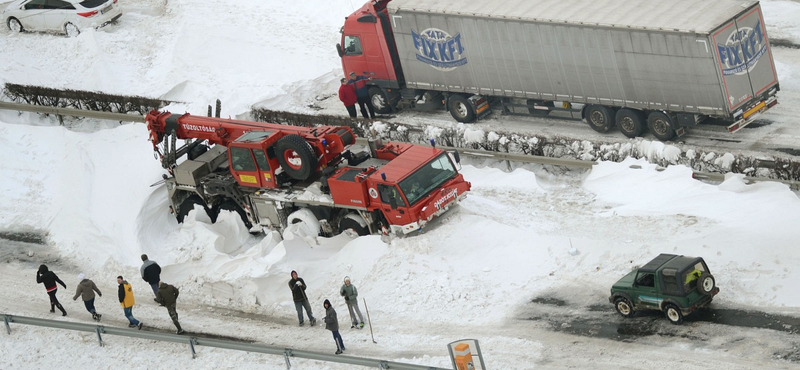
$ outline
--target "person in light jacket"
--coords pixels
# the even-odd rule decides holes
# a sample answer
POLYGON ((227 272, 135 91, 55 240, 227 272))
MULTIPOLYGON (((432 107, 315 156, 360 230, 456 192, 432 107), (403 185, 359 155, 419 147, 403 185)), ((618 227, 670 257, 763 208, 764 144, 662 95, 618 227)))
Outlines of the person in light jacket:
POLYGON ((66 316, 67 313, 56 297, 57 289, 56 283, 61 284, 66 290, 66 284, 58 278, 58 277, 54 272, 50 271, 46 265, 41 264, 37 272, 37 283, 41 283, 44 284, 46 290, 50 300, 50 312, 54 314, 56 306, 62 313, 62 316, 66 316))
POLYGON ((340 289, 340 295, 345 299, 349 312, 352 324, 350 329, 358 327, 360 329, 364 327, 363 317, 358 304, 358 293, 356 287, 351 282, 349 276, 344 277, 344 283, 340 289), (356 320, 356 315, 357 313, 358 320, 356 320))
POLYGON ((93 320, 100 321, 102 315, 96 312, 94 305, 95 297, 95 291, 102 298, 102 294, 93 281, 85 277, 84 273, 80 273, 78 276, 79 283, 76 290, 73 300, 77 300, 80 295, 88 312, 92 313, 93 320))
POLYGON ((342 338, 339 332, 339 326, 336 312, 327 298, 323 304, 326 311, 326 315, 323 319, 326 325, 326 329, 332 331, 333 337, 337 347, 335 354, 341 354, 345 349, 342 338))
POLYGON ((129 320, 129 328, 137 327, 140 331, 143 325, 143 324, 132 315, 132 309, 135 303, 135 301, 131 285, 121 276, 117 276, 117 283, 119 284, 118 293, 119 302, 123 309, 125 317, 129 320))

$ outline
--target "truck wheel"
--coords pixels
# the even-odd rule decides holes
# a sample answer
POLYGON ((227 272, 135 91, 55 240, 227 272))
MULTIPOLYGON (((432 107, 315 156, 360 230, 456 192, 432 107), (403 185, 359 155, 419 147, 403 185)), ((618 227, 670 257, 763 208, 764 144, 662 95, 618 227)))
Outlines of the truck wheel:
POLYGON ((715 287, 715 278, 709 273, 702 273, 698 279, 697 284, 697 291, 704 295, 708 295, 712 293, 715 287))
POLYGON ((634 308, 628 299, 623 297, 618 297, 615 301, 615 307, 617 312, 622 316, 626 318, 633 316, 634 312, 634 308))
POLYGON ((290 134, 278 140, 275 145, 276 154, 281 167, 291 178, 302 181, 306 180, 313 174, 317 167, 318 161, 311 147, 305 139, 299 135, 295 134, 290 134))
POLYGON ((671 118, 663 112, 655 111, 649 114, 647 122, 649 130, 655 137, 661 141, 669 141, 675 137, 674 125, 671 118))
POLYGON ((302 208, 291 213, 287 218, 287 225, 303 224, 297 230, 309 236, 317 237, 320 234, 321 228, 320 224, 313 212, 306 208, 302 208))
POLYGON ((177 219, 178 223, 183 223, 184 219, 188 215, 190 211, 194 210, 194 205, 199 205, 203 207, 207 214, 209 214, 208 209, 203 201, 199 196, 195 195, 191 195, 182 202, 179 207, 177 214, 177 219))
POLYGON ((215 224, 221 210, 236 212, 242 220, 245 225, 248 229, 252 227, 252 223, 248 219, 246 213, 234 200, 230 199, 226 199, 218 205, 216 212, 213 212, 215 216, 213 220, 215 224))
POLYGON ((616 124, 620 131, 626 136, 630 138, 640 137, 645 128, 646 122, 645 116, 641 111, 632 109, 622 108, 616 114, 616 124))
POLYGON ((467 98, 461 95, 454 95, 449 98, 448 103, 448 108, 452 116, 456 121, 464 123, 468 123, 472 122, 476 119, 476 115, 472 108, 467 98))
POLYGON ((369 92, 370 100, 376 113, 381 114, 387 114, 392 112, 392 108, 389 102, 389 100, 385 92, 381 88, 377 87, 370 87, 369 92))
POLYGON ((614 117, 610 108, 600 105, 591 105, 586 108, 585 117, 588 124, 594 130, 601 133, 607 133, 614 125, 614 117))
POLYGON ((683 320, 683 315, 679 308, 673 304, 668 304, 664 307, 664 311, 668 320, 673 324, 681 324, 683 320))
POLYGON ((361 236, 370 235, 369 229, 365 220, 361 216, 354 213, 349 213, 341 218, 339 222, 339 233, 343 232, 351 228, 357 235, 361 236))
POLYGON ((555 104, 551 101, 547 101, 535 99, 527 99, 526 104, 528 107, 529 114, 539 116, 545 116, 549 114, 550 110, 542 109, 538 109, 534 107, 544 107, 553 108, 555 104))

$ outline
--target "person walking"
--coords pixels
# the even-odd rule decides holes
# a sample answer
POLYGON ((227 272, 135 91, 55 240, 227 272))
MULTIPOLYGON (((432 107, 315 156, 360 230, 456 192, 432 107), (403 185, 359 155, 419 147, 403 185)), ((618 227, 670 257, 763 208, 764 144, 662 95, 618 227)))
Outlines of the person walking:
POLYGON ((125 317, 129 320, 129 328, 137 327, 140 331, 143 325, 143 324, 132 315, 132 309, 135 303, 135 301, 131 285, 121 276, 117 276, 117 282, 119 286, 118 291, 118 295, 119 301, 123 309, 125 317))
POLYGON ((369 94, 369 86, 365 83, 373 78, 359 75, 357 78, 355 72, 350 72, 348 84, 352 84, 356 90, 357 102, 359 105, 362 116, 366 119, 374 119, 375 117, 374 109, 369 94), (366 113, 369 112, 369 115, 366 113))
POLYGON ((143 263, 140 269, 140 272, 143 280, 145 280, 151 287, 154 293, 154 295, 157 294, 159 287, 161 268, 155 261, 149 260, 147 254, 142 254, 141 257, 143 263))
POLYGON ((50 271, 46 265, 41 264, 37 272, 37 283, 41 283, 44 284, 46 290, 50 300, 50 312, 54 314, 56 306, 62 313, 62 316, 66 316, 67 313, 56 297, 57 289, 56 283, 60 284, 66 289, 67 287, 65 283, 59 279, 57 275, 54 272, 50 271))
POLYGON ((299 321, 299 326, 304 326, 303 308, 305 308, 307 315, 308 315, 311 327, 315 325, 316 321, 313 316, 309 301, 305 293, 306 287, 304 280, 298 276, 296 271, 291 271, 291 275, 292 279, 288 282, 289 288, 291 289, 299 321))
POLYGON ((357 102, 357 97, 356 93, 355 86, 347 83, 347 79, 342 78, 340 82, 341 82, 338 92, 339 98, 342 102, 347 110, 351 118, 356 118, 357 116, 355 105, 357 102))
POLYGON ((185 333, 180 324, 178 318, 178 314, 176 310, 176 304, 179 294, 179 290, 175 286, 160 282, 156 297, 156 301, 167 308, 169 315, 177 329, 177 334, 181 334, 185 333))
POLYGON ((80 273, 78 276, 79 283, 77 286, 76 292, 73 298, 74 302, 80 296, 83 301, 87 311, 91 313, 94 320, 100 321, 102 315, 96 312, 94 305, 95 297, 95 293, 96 291, 98 296, 102 297, 102 294, 93 281, 85 277, 84 273, 80 273))
POLYGON ((364 327, 363 317, 358 304, 358 293, 356 288, 352 283, 348 275, 344 279, 344 283, 340 289, 340 295, 343 296, 346 302, 352 322, 351 329, 357 327, 360 329, 364 327), (358 317, 356 321, 356 313, 358 317))
POLYGON ((323 305, 326 311, 326 315, 323 319, 326 325, 326 329, 332 331, 333 337, 337 347, 335 354, 341 354, 345 349, 342 338, 339 332, 339 326, 336 312, 328 299, 325 299, 323 305))

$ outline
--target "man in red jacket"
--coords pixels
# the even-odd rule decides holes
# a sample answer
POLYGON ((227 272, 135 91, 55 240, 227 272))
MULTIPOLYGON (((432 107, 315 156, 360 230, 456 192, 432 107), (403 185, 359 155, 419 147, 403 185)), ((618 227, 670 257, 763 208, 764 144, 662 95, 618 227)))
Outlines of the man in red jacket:
POLYGON ((357 97, 356 92, 355 85, 351 84, 348 84, 346 79, 342 77, 341 81, 341 85, 338 92, 339 98, 342 102, 346 108, 351 118, 356 118, 357 116, 355 105, 357 102, 357 97))

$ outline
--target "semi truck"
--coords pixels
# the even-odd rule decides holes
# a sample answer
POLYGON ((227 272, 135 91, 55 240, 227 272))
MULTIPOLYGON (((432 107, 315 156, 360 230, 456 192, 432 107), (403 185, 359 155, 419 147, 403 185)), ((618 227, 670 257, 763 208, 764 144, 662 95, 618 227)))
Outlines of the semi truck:
POLYGON ((289 225, 300 223, 310 235, 334 235, 350 229, 359 235, 376 234, 406 235, 421 229, 466 197, 471 185, 458 170, 460 161, 458 152, 449 152, 432 146, 383 141, 377 137, 371 138, 366 145, 356 145, 356 136, 350 127, 340 126, 299 127, 295 126, 152 111, 146 115, 145 119, 156 156, 168 173, 163 175, 172 212, 180 224, 192 210, 204 210, 214 223, 221 211, 237 212, 251 232, 256 233, 266 230, 285 230, 289 225), (178 139, 184 143, 178 147, 178 139))
POLYGON ((727 123, 729 132, 736 132, 754 121, 758 115, 777 104, 778 80, 759 1, 746 0, 668 0, 658 1, 636 0, 485 0, 481 1, 371 0, 346 18, 337 48, 345 74, 353 73, 370 76, 370 100, 380 114, 402 108, 447 109, 458 122, 473 122, 499 106, 502 112, 560 116, 553 111, 563 111, 585 120, 597 132, 607 132, 616 127, 629 138, 643 135, 648 130, 659 140, 668 141, 711 118, 727 123))

